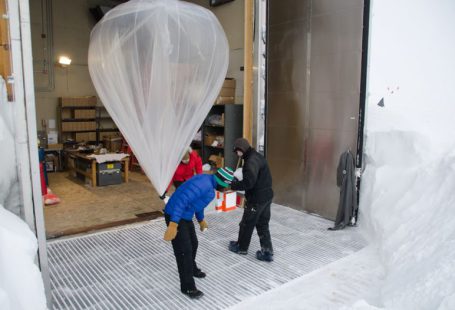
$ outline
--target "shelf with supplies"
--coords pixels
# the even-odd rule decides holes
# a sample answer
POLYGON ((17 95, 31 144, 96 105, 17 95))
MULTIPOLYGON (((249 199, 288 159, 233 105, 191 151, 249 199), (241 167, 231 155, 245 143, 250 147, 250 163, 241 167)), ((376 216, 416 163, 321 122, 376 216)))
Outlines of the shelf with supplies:
POLYGON ((104 136, 113 136, 119 134, 119 130, 103 106, 97 106, 97 98, 94 96, 88 96, 86 97, 63 97, 59 98, 59 102, 58 111, 61 136, 61 142, 69 141, 95 143, 99 144, 104 136))
POLYGON ((232 151, 234 142, 237 138, 242 137, 243 127, 243 104, 217 104, 213 105, 202 126, 202 158, 204 163, 211 161, 215 161, 218 165, 222 165, 234 168, 238 160, 236 154, 232 151))

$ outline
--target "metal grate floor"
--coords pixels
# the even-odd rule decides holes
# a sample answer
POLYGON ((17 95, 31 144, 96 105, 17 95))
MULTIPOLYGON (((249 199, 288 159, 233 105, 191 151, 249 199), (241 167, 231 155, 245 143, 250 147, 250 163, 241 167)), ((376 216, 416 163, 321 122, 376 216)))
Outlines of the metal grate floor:
POLYGON ((206 295, 198 301, 191 300, 180 292, 177 268, 171 244, 161 239, 165 229, 164 219, 154 220, 143 225, 130 227, 68 239, 49 242, 48 247, 53 303, 53 309, 225 309, 247 299, 261 294, 337 260, 363 248, 366 243, 356 229, 348 228, 342 231, 332 232, 326 229, 334 224, 327 220, 274 204, 270 226, 275 253, 275 261, 271 263, 260 262, 255 259, 255 253, 259 248, 259 240, 254 232, 248 256, 241 256, 227 251, 228 241, 236 239, 242 211, 238 210, 227 213, 210 212, 205 215, 210 228, 205 234, 198 231, 199 245, 197 260, 199 267, 208 274, 205 279, 196 279, 196 286, 206 295))

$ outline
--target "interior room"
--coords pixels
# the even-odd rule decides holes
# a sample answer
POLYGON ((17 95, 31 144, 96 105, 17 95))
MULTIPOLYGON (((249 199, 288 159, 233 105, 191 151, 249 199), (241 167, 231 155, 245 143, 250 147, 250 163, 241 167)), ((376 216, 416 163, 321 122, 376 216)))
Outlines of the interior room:
MULTIPOLYGON (((88 51, 91 30, 99 19, 112 8, 125 2, 112 0, 88 1, 39 0, 30 2, 31 25, 37 125, 40 156, 47 189, 44 212, 47 238, 54 238, 152 219, 162 215, 163 203, 148 179, 131 149, 96 93, 88 68, 88 51), (92 154, 101 154, 116 154, 111 162, 101 164, 89 158, 92 154)), ((244 8, 242 1, 237 1, 216 7, 211 7, 208 1, 192 1, 209 9, 217 16, 227 35, 230 48, 228 72, 224 86, 206 119, 194 137, 191 147, 202 159, 205 174, 224 164, 234 167, 238 162, 231 151, 233 141, 242 135, 243 70, 244 44, 243 28, 244 8)), ((169 193, 174 189, 170 185, 169 193)))

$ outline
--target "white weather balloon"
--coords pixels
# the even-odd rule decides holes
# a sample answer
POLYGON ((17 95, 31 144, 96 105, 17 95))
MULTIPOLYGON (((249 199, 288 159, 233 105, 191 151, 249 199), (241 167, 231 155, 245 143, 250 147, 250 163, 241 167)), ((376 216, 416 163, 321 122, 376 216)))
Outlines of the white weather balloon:
POLYGON ((132 0, 113 9, 96 25, 91 34, 88 60, 90 74, 98 94, 106 108, 128 142, 142 167, 160 195, 164 192, 171 179, 173 174, 185 151, 210 109, 222 86, 228 68, 228 43, 224 32, 216 17, 208 10, 199 6, 182 1, 172 0, 132 0))

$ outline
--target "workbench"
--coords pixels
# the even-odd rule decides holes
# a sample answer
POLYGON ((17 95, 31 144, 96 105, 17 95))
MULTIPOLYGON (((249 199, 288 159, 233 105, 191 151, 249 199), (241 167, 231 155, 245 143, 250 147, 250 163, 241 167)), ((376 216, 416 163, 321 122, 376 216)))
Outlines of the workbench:
MULTIPOLYGON (((89 154, 86 154, 78 152, 72 152, 68 153, 69 159, 68 164, 68 168, 71 174, 78 173, 84 176, 89 178, 93 187, 97 187, 97 162, 96 158, 89 157, 89 154), (82 161, 86 163, 90 168, 85 170, 78 168, 77 163, 82 161)), ((129 178, 129 156, 127 156, 120 160, 118 160, 122 163, 123 173, 123 181, 128 184, 129 178)))

